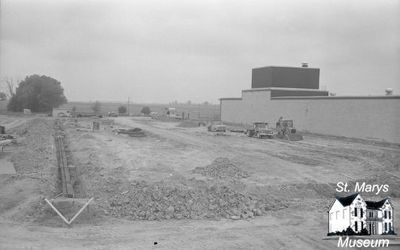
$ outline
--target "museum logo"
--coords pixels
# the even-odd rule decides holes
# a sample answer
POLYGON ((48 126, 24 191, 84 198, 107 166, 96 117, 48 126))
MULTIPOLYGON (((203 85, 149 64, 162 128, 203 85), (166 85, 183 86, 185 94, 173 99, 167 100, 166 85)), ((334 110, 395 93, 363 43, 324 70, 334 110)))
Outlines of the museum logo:
MULTIPOLYGON (((377 238, 378 235, 395 235, 394 228, 394 209, 389 197, 376 201, 367 201, 358 193, 345 196, 337 196, 328 211, 328 236, 338 236, 338 247, 389 247, 389 239, 377 238)), ((338 182, 336 192, 350 192, 347 189, 347 183, 338 182)), ((387 192, 389 186, 384 186, 384 188, 379 188, 379 191, 387 192)), ((365 186, 369 186, 364 183, 362 184, 356 183, 356 187, 365 186)), ((377 189, 374 188, 369 190, 378 195, 377 189)))

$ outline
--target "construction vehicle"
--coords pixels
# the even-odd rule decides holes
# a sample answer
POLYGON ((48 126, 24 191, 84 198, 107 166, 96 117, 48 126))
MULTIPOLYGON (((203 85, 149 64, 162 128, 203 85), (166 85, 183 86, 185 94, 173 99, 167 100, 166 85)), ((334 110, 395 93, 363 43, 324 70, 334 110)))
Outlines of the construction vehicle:
POLYGON ((118 117, 118 114, 116 112, 112 111, 110 112, 108 112, 108 116, 111 117, 118 117))
POLYGON ((296 134, 296 130, 294 126, 293 120, 282 120, 279 122, 277 122, 276 127, 276 137, 280 138, 281 139, 286 139, 292 141, 296 141, 303 140, 303 136, 299 134, 296 134))
POLYGON ((176 119, 181 120, 182 118, 182 116, 181 115, 177 113, 176 108, 174 108, 168 107, 170 108, 165 108, 166 112, 166 117, 170 118, 171 119, 176 119))
POLYGON ((222 133, 226 132, 226 126, 222 124, 216 124, 210 123, 207 127, 208 131, 211 132, 224 132, 222 133))
POLYGON ((274 138, 276 134, 276 131, 273 129, 269 128, 269 127, 268 123, 264 122, 254 122, 252 128, 248 129, 247 130, 246 132, 247 136, 251 137, 262 138, 274 138))

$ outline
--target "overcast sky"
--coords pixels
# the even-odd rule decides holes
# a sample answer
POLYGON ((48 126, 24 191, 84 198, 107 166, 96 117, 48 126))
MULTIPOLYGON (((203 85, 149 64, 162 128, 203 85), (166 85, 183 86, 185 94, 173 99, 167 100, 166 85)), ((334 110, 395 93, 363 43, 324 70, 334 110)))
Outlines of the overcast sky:
POLYGON ((281 1, 221 1, 187 0, 175 1, 167 0, 153 1, 149 0, 137 1, 67 1, 37 0, 33 1, 1 0, 1 57, 0 76, 21 79, 30 74, 48 75, 60 81, 70 101, 124 101, 129 97, 136 103, 165 103, 173 100, 199 102, 207 101, 217 103, 219 97, 240 97, 242 89, 251 88, 251 68, 273 65, 278 66, 300 66, 301 62, 308 62, 311 67, 321 68, 320 85, 339 95, 382 95, 386 88, 393 88, 395 94, 400 94, 400 0, 387 0, 281 1))

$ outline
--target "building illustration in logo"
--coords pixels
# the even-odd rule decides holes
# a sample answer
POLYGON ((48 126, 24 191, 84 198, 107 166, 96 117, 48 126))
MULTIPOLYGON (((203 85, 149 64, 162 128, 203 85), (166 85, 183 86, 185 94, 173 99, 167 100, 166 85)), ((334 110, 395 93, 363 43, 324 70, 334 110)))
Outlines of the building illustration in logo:
POLYGON ((387 234, 394 234, 394 218, 393 207, 390 201, 390 198, 386 198, 380 201, 375 202, 373 201, 365 201, 359 193, 358 193, 344 197, 336 197, 335 201, 331 206, 328 212, 328 235, 333 235, 338 233, 352 231, 356 234, 378 235, 387 234))

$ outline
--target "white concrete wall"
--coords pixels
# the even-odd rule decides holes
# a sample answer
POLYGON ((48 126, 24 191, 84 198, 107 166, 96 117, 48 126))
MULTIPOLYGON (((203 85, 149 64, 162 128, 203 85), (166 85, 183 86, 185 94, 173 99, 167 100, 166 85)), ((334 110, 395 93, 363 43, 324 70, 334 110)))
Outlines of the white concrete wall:
POLYGON ((281 115, 285 118, 294 120, 295 127, 299 130, 330 135, 367 139, 382 140, 395 143, 400 143, 400 98, 339 98, 335 97, 319 98, 275 98, 271 99, 269 90, 264 91, 243 91, 241 100, 221 100, 221 120, 227 122, 250 124, 255 121, 265 121, 270 122, 274 125, 281 115))

